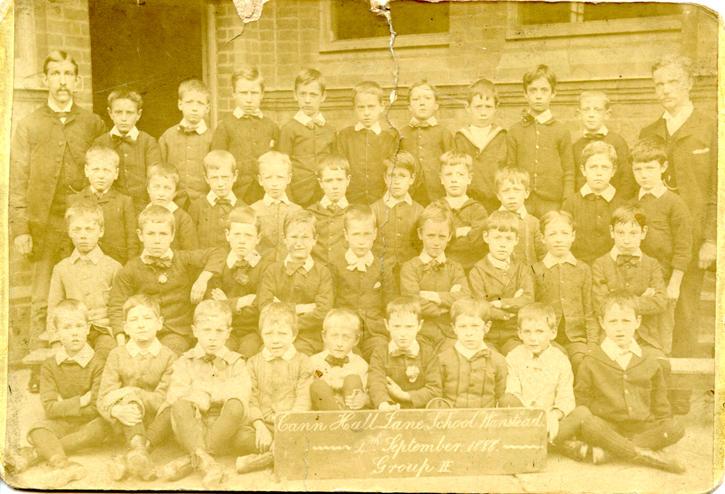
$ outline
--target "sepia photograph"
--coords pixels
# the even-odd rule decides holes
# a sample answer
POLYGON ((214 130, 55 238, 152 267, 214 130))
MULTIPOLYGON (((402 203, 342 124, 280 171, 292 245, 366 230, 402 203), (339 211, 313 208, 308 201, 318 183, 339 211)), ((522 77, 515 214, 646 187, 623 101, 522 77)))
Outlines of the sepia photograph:
POLYGON ((722 281, 718 282, 718 124, 720 16, 708 7, 687 3, 470 0, 0 0, 2 142, 0 191, 3 271, 0 351, 0 470, 3 482, 15 489, 118 491, 634 492, 710 492, 722 482, 722 327, 722 281))

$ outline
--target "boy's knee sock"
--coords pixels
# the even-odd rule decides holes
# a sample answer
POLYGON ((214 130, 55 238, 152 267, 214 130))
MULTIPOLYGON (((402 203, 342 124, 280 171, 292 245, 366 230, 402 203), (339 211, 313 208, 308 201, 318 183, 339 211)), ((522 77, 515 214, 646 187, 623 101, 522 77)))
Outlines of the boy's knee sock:
POLYGON ((571 413, 563 418, 559 423, 559 431, 555 440, 556 443, 560 443, 577 435, 580 433, 581 426, 585 420, 592 416, 588 408, 580 406, 574 409, 571 413))
POLYGON ((196 417, 196 411, 192 403, 182 399, 175 402, 171 407, 171 423, 174 434, 179 444, 189 453, 193 453, 199 449, 205 449, 204 432, 201 420, 196 417))
POLYGON ((41 458, 48 460, 59 457, 65 457, 65 453, 61 441, 54 433, 47 429, 39 428, 31 431, 29 435, 30 441, 33 445, 41 458))
POLYGON ((172 433, 171 422, 171 408, 166 408, 155 417, 147 429, 146 433, 149 443, 149 448, 152 449, 165 442, 172 433))
POLYGON ((208 451, 213 455, 229 450, 232 446, 230 439, 234 437, 244 420, 245 412, 243 404, 237 399, 230 399, 225 402, 217 419, 210 427, 207 436, 207 443, 208 451))
POLYGON ((334 391, 331 386, 321 379, 318 379, 313 382, 310 387, 310 395, 312 403, 312 408, 315 410, 337 410, 340 408, 336 399, 334 391))
POLYGON ((61 438, 60 441, 65 452, 70 453, 89 447, 100 446, 104 440, 109 430, 107 424, 103 418, 99 417, 83 425, 76 431, 61 438))
POLYGON ((583 440, 594 446, 600 447, 623 459, 631 459, 638 455, 636 445, 630 440, 618 433, 612 426, 602 419, 593 415, 583 420, 581 427, 581 435, 583 440))
POLYGON ((681 421, 673 419, 667 419, 657 423, 656 425, 636 435, 632 438, 632 442, 638 447, 647 449, 658 450, 677 442, 684 436, 685 431, 681 421))

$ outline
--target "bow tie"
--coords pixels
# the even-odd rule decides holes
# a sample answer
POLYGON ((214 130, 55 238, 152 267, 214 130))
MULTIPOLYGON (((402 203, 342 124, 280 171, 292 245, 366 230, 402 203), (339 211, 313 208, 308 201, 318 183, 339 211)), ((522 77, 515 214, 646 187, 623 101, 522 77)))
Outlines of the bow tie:
POLYGON ((184 134, 196 134, 197 132, 197 127, 195 127, 179 125, 179 130, 184 134))
POLYGON ((446 262, 440 262, 435 259, 433 259, 428 263, 424 265, 424 270, 427 271, 438 271, 444 267, 445 263, 446 262))
POLYGON ((604 133, 600 132, 587 132, 584 134, 584 138, 591 140, 603 140, 606 136, 604 133))
POLYGON ((131 137, 127 135, 121 136, 114 134, 111 136, 114 144, 119 144, 123 143, 132 144, 135 142, 131 137))
POLYGON ((146 256, 142 256, 142 262, 153 267, 164 269, 168 269, 172 264, 172 259, 166 256, 154 256, 148 255, 146 256))
POLYGON ((251 112, 246 112, 240 117, 243 119, 261 119, 262 117, 262 112, 259 110, 251 112))
POLYGON ((316 116, 311 118, 305 125, 308 129, 313 130, 317 127, 323 127, 325 123, 322 118, 316 115, 316 116))
POLYGON ((356 270, 362 272, 367 272, 367 265, 364 259, 359 259, 355 262, 350 264, 348 264, 347 269, 349 271, 354 271, 356 270))
POLYGON ((474 360, 480 358, 488 358, 490 355, 490 349, 486 348, 485 348, 478 351, 474 354, 471 356, 470 360, 474 360))
POLYGON ((304 261, 290 261, 286 263, 286 272, 288 276, 291 276, 295 274, 299 269, 303 268, 304 264, 305 264, 304 261))
POLYGON ((216 355, 212 354, 206 354, 200 359, 206 363, 213 364, 216 358, 217 358, 216 355))
POLYGON ((335 203, 332 203, 326 208, 334 214, 337 214, 342 211, 342 209, 339 205, 335 203))
POLYGON ((413 128, 427 128, 432 126, 429 122, 428 120, 420 120, 416 118, 412 118, 409 123, 409 126, 413 128))
POLYGON ((407 350, 398 349, 390 353, 391 358, 392 357, 401 357, 413 359, 417 356, 408 350, 407 350))
POLYGON ((523 125, 526 126, 533 124, 535 121, 535 117, 525 110, 522 111, 521 120, 523 125))
POLYGON ((238 259, 232 268, 233 270, 233 278, 238 284, 242 285, 246 285, 249 281, 249 277, 247 272, 251 266, 245 259, 238 259))
POLYGON ((232 205, 230 200, 226 198, 224 198, 218 197, 215 202, 215 206, 219 206, 226 209, 227 208, 231 209, 232 205))
POLYGON ((70 112, 68 111, 61 111, 55 112, 54 110, 54 116, 60 119, 66 118, 69 116, 70 112))
POLYGON ((326 362, 332 367, 341 367, 348 363, 349 363, 349 358, 347 355, 341 358, 336 357, 332 355, 328 355, 325 359, 326 362))
POLYGON ((628 255, 624 254, 617 255, 617 266, 632 267, 636 267, 639 261, 639 256, 628 255))

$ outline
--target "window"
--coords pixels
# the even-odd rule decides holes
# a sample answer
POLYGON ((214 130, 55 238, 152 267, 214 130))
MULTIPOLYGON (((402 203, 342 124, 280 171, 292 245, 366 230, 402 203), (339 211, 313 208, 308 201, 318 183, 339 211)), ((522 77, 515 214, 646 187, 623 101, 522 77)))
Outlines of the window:
POLYGON ((563 23, 579 23, 593 21, 608 21, 616 19, 625 19, 649 17, 679 15, 681 11, 681 6, 677 4, 663 3, 601 3, 597 4, 573 2, 549 3, 540 2, 522 3, 518 6, 519 25, 533 25, 563 23))
MULTIPOLYGON (((332 26, 335 40, 347 40, 365 38, 387 37, 389 33, 389 26, 384 17, 373 15, 370 11, 370 0, 332 0, 332 26)), ((418 34, 447 33, 449 29, 449 6, 448 2, 434 3, 425 3, 412 0, 400 0, 390 2, 390 7, 396 33, 401 36, 418 34)))

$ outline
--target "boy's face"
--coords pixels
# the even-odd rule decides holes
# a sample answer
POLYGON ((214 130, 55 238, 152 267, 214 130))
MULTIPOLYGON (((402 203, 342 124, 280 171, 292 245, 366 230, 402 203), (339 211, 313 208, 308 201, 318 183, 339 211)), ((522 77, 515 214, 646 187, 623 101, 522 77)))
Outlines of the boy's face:
POLYGON ((172 178, 163 176, 156 175, 149 179, 147 189, 149 196, 151 202, 168 203, 172 201, 176 193, 176 186, 174 181, 172 178))
POLYGON ((307 84, 302 84, 296 87, 294 93, 294 97, 297 102, 299 107, 307 116, 311 117, 317 114, 320 110, 321 104, 325 101, 326 93, 321 88, 320 84, 316 81, 313 81, 307 84))
POLYGON ((92 250, 97 246, 99 238, 103 236, 103 229, 94 218, 79 216, 70 220, 68 227, 68 234, 71 239, 74 246, 80 254, 86 254, 92 250))
POLYGON ((571 247, 575 239, 575 233, 570 223, 562 219, 557 219, 548 223, 545 228, 543 234, 543 240, 548 252, 555 257, 562 257, 570 252, 571 247))
POLYGON ((378 96, 374 94, 364 93, 360 93, 355 97, 354 108, 355 113, 358 120, 364 127, 369 128, 379 121, 380 117, 384 110, 384 108, 378 96))
POLYGON ((376 237, 377 231, 372 220, 351 220, 346 222, 346 226, 344 229, 344 235, 349 247, 356 256, 361 257, 371 250, 376 237))
POLYGON ((48 88, 50 100, 60 106, 64 106, 73 98, 73 94, 76 88, 80 83, 80 79, 76 72, 74 65, 68 60, 48 62, 47 71, 43 76, 43 82, 48 88))
POLYGON ((337 358, 342 358, 349 354, 355 345, 359 342, 359 338, 354 328, 341 325, 333 325, 333 327, 323 330, 322 335, 325 349, 332 355, 337 358))
POLYGON ((423 249, 430 257, 435 258, 444 253, 451 236, 450 228, 448 223, 444 221, 437 221, 427 220, 418 230, 418 235, 423 245, 423 249))
POLYGON ((607 154, 595 154, 590 156, 581 168, 581 172, 586 179, 587 183, 593 192, 599 193, 605 190, 609 185, 615 171, 614 166, 607 154))
POLYGON ((258 233, 255 225, 246 223, 231 223, 228 229, 225 230, 226 238, 230 246, 231 251, 235 253, 240 258, 244 258, 255 249, 260 240, 260 236, 258 233))
POLYGON ((653 79, 655 86, 655 91, 656 95, 664 109, 670 112, 675 112, 690 100, 690 91, 692 87, 692 81, 688 75, 682 68, 677 65, 672 64, 660 68, 653 73, 653 79))
POLYGON ((531 82, 525 91, 525 97, 528 103, 530 110, 535 114, 542 113, 549 109, 552 100, 555 94, 546 78, 541 77, 531 82))
POLYGON ((192 326, 193 335, 197 338, 198 342, 207 355, 215 354, 224 346, 230 334, 231 329, 227 320, 223 314, 216 314, 214 315, 207 315, 202 318, 195 320, 192 326))
POLYGON ((350 177, 344 169, 322 169, 320 177, 318 181, 325 196, 332 201, 336 202, 345 197, 346 191, 350 181, 350 177))
POLYGON ((295 339, 292 328, 287 325, 275 322, 271 323, 268 323, 261 329, 260 334, 265 348, 275 357, 281 357, 292 345, 295 339))
POLYGON ((259 167, 258 181, 267 195, 274 199, 278 199, 283 196, 291 180, 289 167, 284 163, 267 163, 259 167))
POLYGON ((391 340, 401 349, 405 350, 409 349, 412 344, 416 339, 416 336, 422 327, 423 323, 416 314, 409 312, 391 313, 388 319, 384 319, 385 325, 390 335, 391 340))
POLYGON ((501 231, 494 229, 484 231, 483 236, 484 241, 488 244, 490 254, 496 259, 500 261, 509 261, 514 250, 518 242, 518 234, 510 231, 501 231))
POLYGON ((529 196, 530 192, 523 183, 511 180, 507 180, 501 184, 497 191, 497 197, 506 210, 513 212, 516 212, 524 206, 526 200, 529 196))
POLYGON ((83 315, 78 314, 64 313, 55 318, 57 332, 61 343, 68 355, 72 356, 79 352, 83 348, 86 343, 88 334, 90 329, 90 325, 83 315))
POLYGON ((474 126, 483 127, 490 125, 492 122, 496 112, 496 103, 493 96, 482 96, 477 94, 473 96, 472 101, 465 106, 470 116, 471 122, 474 126))
POLYGON ((239 79, 234 86, 233 98, 235 105, 246 113, 255 112, 259 110, 263 95, 263 91, 260 82, 257 80, 252 81, 244 79, 239 79))
POLYGON ((143 305, 139 305, 128 310, 124 324, 124 330, 131 340, 139 344, 147 344, 152 342, 155 338, 158 331, 160 331, 163 325, 163 318, 156 315, 152 309, 143 305))
POLYGON ((646 235, 647 227, 642 228, 636 221, 626 223, 618 223, 610 227, 610 234, 620 254, 633 255, 640 247, 641 243, 644 239, 646 235))
POLYGON ((104 193, 111 187, 113 183, 118 177, 119 170, 117 165, 109 162, 96 161, 85 164, 85 175, 88 179, 91 186, 95 191, 104 193))
POLYGON ((588 97, 581 100, 577 113, 584 127, 588 131, 593 132, 598 131, 609 117, 611 113, 610 109, 607 108, 604 100, 600 97, 588 97))
POLYGON ((316 241, 316 237, 313 231, 312 225, 308 223, 299 222, 289 225, 284 239, 288 254, 293 259, 299 261, 304 261, 309 256, 316 241))
POLYGON ((470 350, 476 350, 480 348, 486 334, 491 326, 491 322, 484 321, 481 317, 462 314, 458 316, 452 326, 453 330, 456 335, 458 341, 466 348, 470 350))
POLYGON ((455 165, 442 165, 440 173, 440 179, 447 196, 452 197, 460 197, 466 194, 468 185, 470 185, 472 178, 467 166, 463 164, 457 164, 455 165))
POLYGON ((213 192, 219 197, 225 197, 229 195, 237 178, 237 170, 232 170, 232 166, 218 166, 207 170, 205 177, 205 181, 213 192))
POLYGON ((161 256, 166 253, 169 249, 174 237, 171 224, 165 222, 147 221, 142 228, 137 230, 139 239, 143 245, 145 250, 149 255, 156 256, 161 256))
POLYGON ((400 167, 389 167, 386 171, 384 178, 385 183, 391 196, 397 199, 404 197, 408 192, 415 180, 415 175, 410 173, 408 170, 400 167))
POLYGON ((603 316, 599 317, 599 322, 604 331, 606 336, 617 344, 620 348, 625 349, 631 345, 636 331, 639 327, 641 323, 641 316, 637 315, 635 311, 632 307, 623 307, 617 304, 613 304, 606 312, 603 316))
POLYGON ((178 107, 186 121, 194 125, 198 124, 209 112, 209 100, 207 94, 196 90, 188 90, 183 93, 182 98, 178 100, 178 107))
POLYGON ((115 126, 121 134, 126 134, 134 127, 140 118, 142 113, 142 110, 138 108, 136 103, 129 99, 117 99, 112 102, 111 106, 108 110, 109 115, 115 126))
POLYGON ((648 162, 632 162, 632 168, 633 174, 637 183, 643 190, 648 191, 662 184, 662 175, 667 168, 667 162, 661 164, 658 160, 653 160, 648 162))
POLYGON ((414 117, 422 121, 432 117, 439 108, 434 91, 429 86, 418 86, 411 91, 409 98, 409 110, 414 117))
POLYGON ((518 336, 526 347, 536 355, 538 355, 549 347, 551 341, 555 339, 556 335, 556 329, 551 328, 544 317, 535 320, 531 319, 524 319, 521 324, 518 330, 518 336))

